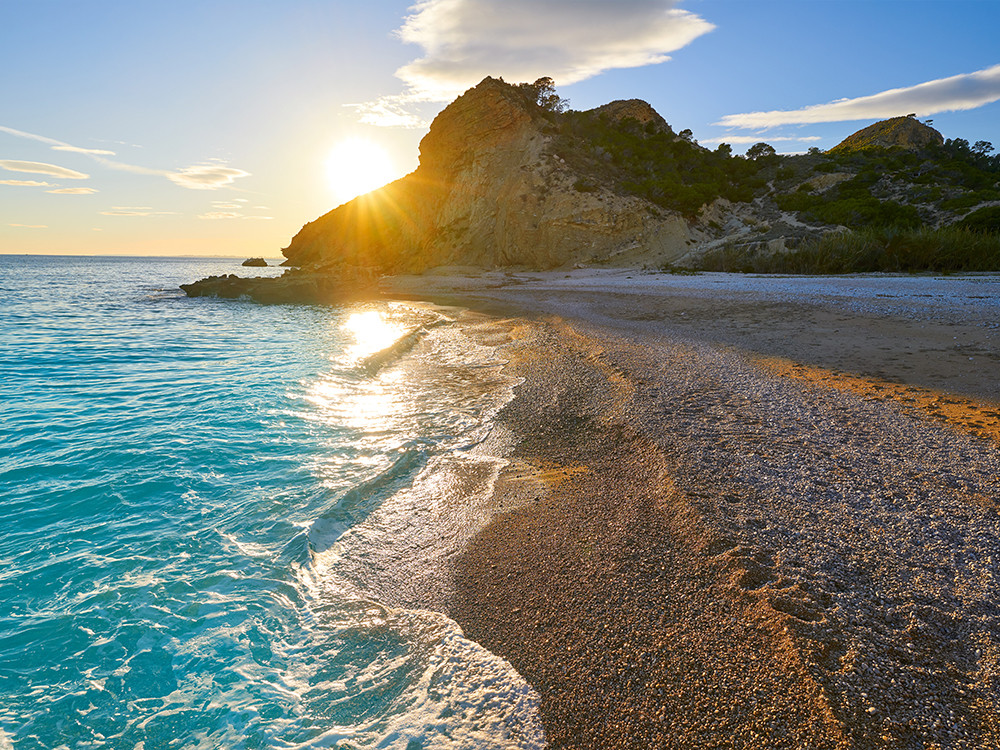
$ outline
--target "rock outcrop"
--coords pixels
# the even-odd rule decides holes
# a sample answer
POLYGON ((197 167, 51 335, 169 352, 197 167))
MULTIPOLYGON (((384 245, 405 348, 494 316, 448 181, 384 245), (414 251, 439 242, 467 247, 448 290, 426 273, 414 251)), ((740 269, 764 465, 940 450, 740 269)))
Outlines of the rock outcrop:
POLYGON ((632 119, 643 125, 652 123, 656 130, 667 130, 669 126, 662 116, 657 113, 653 107, 643 100, 636 99, 616 100, 588 111, 588 113, 604 117, 616 122, 632 119))
POLYGON ((877 122, 854 133, 830 150, 829 153, 840 153, 875 148, 899 148, 909 150, 917 150, 936 145, 941 145, 944 141, 943 135, 933 128, 908 115, 889 119, 877 122))
POLYGON ((265 259, 261 257, 252 257, 254 258, 249 258, 242 262, 241 266, 248 267, 267 267, 268 265, 265 259))
MULTIPOLYGON (((488 77, 439 113, 420 145, 420 164, 414 172, 378 190, 348 202, 303 227, 283 252, 291 263, 302 266, 333 260, 377 268, 383 272, 418 271, 434 266, 455 263, 485 267, 518 266, 547 269, 570 263, 629 261, 639 256, 665 263, 685 253, 693 235, 685 218, 606 185, 581 185, 581 177, 552 148, 554 128, 543 111, 516 87, 488 77)), ((630 117, 666 128, 666 123, 647 103, 634 100, 606 105, 608 117, 630 117)))
POLYGON ((341 266, 332 268, 290 269, 278 277, 246 278, 231 274, 209 277, 179 287, 190 297, 209 297, 227 299, 245 298, 263 304, 337 304, 352 300, 368 298, 377 295, 377 277, 371 268, 341 266))

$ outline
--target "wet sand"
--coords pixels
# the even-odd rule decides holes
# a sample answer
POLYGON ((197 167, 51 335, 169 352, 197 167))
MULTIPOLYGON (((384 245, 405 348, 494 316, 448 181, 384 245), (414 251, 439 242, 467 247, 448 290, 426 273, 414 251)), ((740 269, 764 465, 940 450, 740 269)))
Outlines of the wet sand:
POLYGON ((507 659, 538 691, 551 748, 727 747, 746 748, 1000 748, 1000 513, 1000 451, 996 427, 1000 353, 995 278, 810 281, 579 273, 454 275, 391 280, 392 293, 460 304, 490 313, 467 326, 471 335, 505 346, 512 372, 525 379, 484 451, 509 458, 494 495, 498 514, 454 562, 455 595, 449 611, 470 637, 507 659))

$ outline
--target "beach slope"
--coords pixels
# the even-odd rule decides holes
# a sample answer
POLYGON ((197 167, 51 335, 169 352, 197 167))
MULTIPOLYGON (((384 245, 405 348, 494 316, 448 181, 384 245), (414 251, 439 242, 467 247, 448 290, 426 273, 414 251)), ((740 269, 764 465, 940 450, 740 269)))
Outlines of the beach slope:
POLYGON ((451 613, 470 637, 509 660, 542 696, 542 717, 551 747, 978 748, 1000 744, 1000 614, 995 595, 1000 545, 1000 456, 997 439, 994 279, 763 280, 583 272, 578 274, 460 275, 392 279, 390 292, 464 304, 493 314, 507 341, 510 370, 525 380, 501 417, 494 449, 510 460, 494 496, 499 515, 457 559, 451 613))

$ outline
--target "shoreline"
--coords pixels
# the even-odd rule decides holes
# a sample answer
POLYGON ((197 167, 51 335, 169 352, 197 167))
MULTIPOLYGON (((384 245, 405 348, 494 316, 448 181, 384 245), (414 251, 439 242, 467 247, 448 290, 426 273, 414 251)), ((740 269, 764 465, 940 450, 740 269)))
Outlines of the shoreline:
MULTIPOLYGON (((517 437, 493 496, 500 514, 458 555, 453 568, 457 593, 447 612, 471 638, 509 661, 542 696, 542 717, 550 747, 925 747, 980 747, 1000 742, 1000 611, 991 603, 998 567, 1000 467, 996 441, 973 424, 992 417, 993 384, 957 353, 934 347, 941 328, 980 338, 976 358, 995 358, 990 329, 950 319, 926 320, 923 353, 888 327, 878 346, 896 341, 865 374, 829 365, 870 356, 871 346, 846 350, 844 338, 812 347, 809 316, 801 316, 800 336, 778 341, 767 326, 788 329, 787 306, 744 300, 743 343, 760 329, 754 349, 717 336, 738 307, 731 298, 715 300, 719 321, 711 320, 712 297, 601 289, 544 289, 487 275, 392 281, 396 296, 413 295, 514 318, 516 333, 506 347, 512 373, 526 379, 499 418, 505 434, 517 437), (946 405, 972 430, 959 431, 927 404, 907 402, 936 373, 973 395, 946 405), (685 320, 692 299, 701 300, 701 320, 685 320), (837 386, 845 379, 866 383, 869 391, 837 386)), ((827 314, 833 304, 811 306, 827 314)))

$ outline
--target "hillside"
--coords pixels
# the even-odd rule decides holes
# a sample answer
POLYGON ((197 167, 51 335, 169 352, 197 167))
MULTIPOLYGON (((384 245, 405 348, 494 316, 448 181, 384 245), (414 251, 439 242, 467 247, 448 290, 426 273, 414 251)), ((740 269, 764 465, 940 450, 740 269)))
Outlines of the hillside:
POLYGON ((372 266, 384 271, 418 270, 447 263, 488 266, 517 265, 540 268, 640 254, 666 261, 680 257, 702 237, 679 213, 661 211, 651 202, 603 182, 581 183, 582 176, 554 151, 560 115, 539 105, 530 86, 513 86, 489 77, 439 113, 421 144, 419 168, 404 178, 337 208, 303 227, 283 252, 293 265, 344 263, 372 266))
POLYGON ((857 131, 827 153, 812 148, 808 154, 781 156, 763 142, 737 157, 725 142, 712 151, 697 144, 689 130, 676 131, 646 101, 622 99, 584 112, 568 111, 548 79, 514 85, 488 77, 440 112, 421 142, 418 169, 399 180, 338 207, 302 227, 285 250, 286 264, 297 268, 277 282, 223 277, 183 287, 190 295, 248 296, 269 301, 337 299, 354 290, 370 288, 378 274, 416 272, 443 265, 545 269, 582 265, 819 273, 877 270, 1000 270, 1000 160, 989 143, 949 139, 910 116, 881 121, 857 131))
POLYGON ((701 147, 686 130, 677 132, 644 100, 620 100, 583 112, 565 111, 549 80, 513 85, 488 77, 439 113, 421 143, 419 167, 404 178, 335 209, 303 227, 284 251, 290 265, 310 267, 359 266, 382 272, 419 271, 442 264, 543 269, 575 264, 638 266, 700 265, 700 258, 719 252, 772 255, 797 251, 833 232, 876 228, 933 229, 965 223, 979 230, 995 228, 1000 210, 1000 159, 989 156, 990 144, 945 139, 936 130, 910 116, 881 121, 857 131, 828 152, 780 157, 764 143, 740 157, 725 143, 712 150, 701 147))

